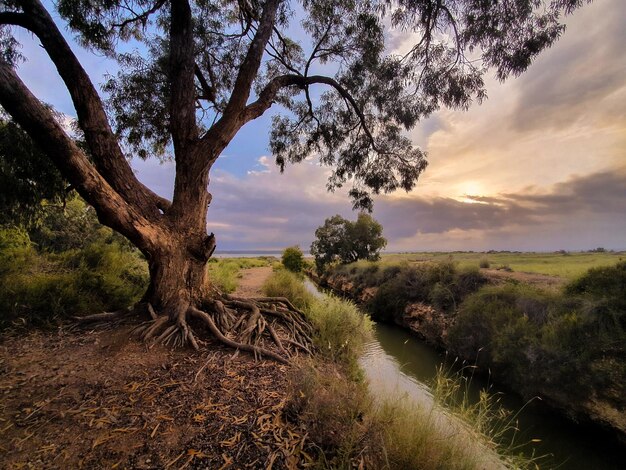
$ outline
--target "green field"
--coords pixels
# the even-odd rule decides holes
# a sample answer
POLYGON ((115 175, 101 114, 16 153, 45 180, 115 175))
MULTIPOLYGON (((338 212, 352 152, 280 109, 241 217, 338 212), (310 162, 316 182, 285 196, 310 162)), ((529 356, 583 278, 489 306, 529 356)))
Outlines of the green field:
POLYGON ((571 279, 577 277, 592 267, 613 265, 622 260, 626 260, 626 252, 583 252, 547 253, 495 252, 491 253, 477 252, 414 252, 416 253, 383 254, 381 259, 385 262, 396 262, 400 261, 415 262, 452 260, 458 263, 460 267, 469 266, 478 266, 482 260, 487 260, 491 268, 495 269, 507 266, 517 272, 538 273, 571 279))

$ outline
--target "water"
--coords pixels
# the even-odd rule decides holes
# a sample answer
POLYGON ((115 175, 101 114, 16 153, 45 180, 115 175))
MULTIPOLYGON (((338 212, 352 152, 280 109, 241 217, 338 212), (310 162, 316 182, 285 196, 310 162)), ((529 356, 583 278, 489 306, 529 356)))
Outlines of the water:
POLYGON ((259 250, 255 251, 235 250, 217 251, 211 256, 214 258, 248 258, 267 257, 271 256, 275 257, 280 258, 282 254, 282 251, 272 250, 259 250))
MULTIPOLYGON (((514 414, 524 407, 518 416, 518 431, 514 439, 517 444, 524 443, 522 449, 526 455, 545 456, 536 462, 542 469, 555 468, 566 470, 626 470, 626 456, 603 442, 602 436, 595 435, 550 412, 544 407, 532 403, 527 406, 516 396, 510 393, 501 393, 500 404, 514 414)), ((434 379, 438 368, 446 363, 446 357, 404 329, 393 325, 375 324, 373 339, 366 347, 360 363, 366 374, 372 393, 378 396, 390 396, 398 392, 423 405, 432 406, 433 396, 428 384, 434 379)), ((475 377, 470 381, 469 398, 477 397, 481 389, 489 388, 493 393, 498 393, 485 379, 475 377)), ((308 289, 320 295, 313 284, 307 280, 308 289)))
MULTIPOLYGON (((225 250, 221 251, 217 250, 212 256, 214 258, 247 258, 270 257, 281 258, 283 250, 225 250)), ((312 255, 308 252, 304 251, 303 254, 305 258, 312 258, 312 255)))
MULTIPOLYGON (((518 416, 518 432, 514 441, 519 444, 524 443, 523 449, 526 455, 546 456, 537 461, 541 468, 557 468, 570 470, 618 470, 626 468, 626 457, 618 454, 617 450, 609 448, 598 436, 590 435, 588 431, 579 428, 568 421, 548 411, 544 407, 531 404, 523 409, 518 416), (529 442, 538 438, 540 442, 529 442)), ((361 361, 373 393, 388 395, 396 390, 406 394, 418 402, 429 404, 434 400, 428 384, 434 379, 437 369, 445 362, 446 358, 405 330, 396 326, 381 324, 376 324, 374 330, 374 339, 367 345, 361 361)), ((500 396, 503 407, 515 413, 523 407, 524 403, 515 395, 505 393, 500 396)), ((477 397, 480 389, 489 388, 489 384, 483 379, 474 376, 470 384, 469 397, 477 397)))

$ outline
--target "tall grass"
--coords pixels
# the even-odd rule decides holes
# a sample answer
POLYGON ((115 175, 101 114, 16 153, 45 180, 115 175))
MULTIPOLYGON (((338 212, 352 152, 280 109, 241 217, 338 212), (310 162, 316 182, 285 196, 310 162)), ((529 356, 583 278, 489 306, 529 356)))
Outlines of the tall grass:
POLYGON ((278 297, 286 297, 296 307, 307 312, 316 301, 315 296, 306 288, 301 279, 295 274, 284 269, 278 268, 272 274, 265 282, 263 286, 263 291, 267 296, 278 297))
POLYGON ((326 357, 333 361, 345 363, 355 363, 366 341, 371 338, 372 324, 368 316, 361 313, 353 303, 331 296, 320 298, 312 294, 305 286, 300 277, 284 269, 278 269, 266 281, 263 287, 264 293, 269 296, 287 297, 296 307, 302 310, 314 326, 316 331, 313 339, 319 351, 326 357))
POLYGON ((450 366, 440 365, 437 369, 436 374, 430 385, 436 406, 449 412, 456 418, 467 424, 466 431, 471 434, 486 447, 497 453, 502 461, 510 468, 538 468, 538 462, 548 456, 536 456, 534 452, 529 455, 522 451, 528 443, 516 441, 518 430, 518 419, 520 414, 536 397, 531 398, 521 409, 514 412, 506 408, 500 404, 501 394, 494 394, 488 389, 481 389, 476 397, 471 391, 471 386, 476 366, 467 366, 457 369, 456 362, 450 366))
POLYGON ((497 401, 485 393, 478 404, 470 405, 468 400, 461 398, 462 407, 454 401, 463 388, 461 376, 447 376, 441 370, 435 392, 441 401, 432 408, 415 403, 407 396, 384 396, 374 399, 363 382, 347 380, 337 365, 307 360, 291 372, 290 382, 293 388, 287 410, 298 417, 299 425, 305 429, 316 449, 317 460, 314 468, 331 469, 371 468, 380 469, 450 469, 469 470, 505 468, 537 468, 536 460, 514 455, 514 443, 502 446, 503 437, 513 426, 514 417, 504 420, 497 401))

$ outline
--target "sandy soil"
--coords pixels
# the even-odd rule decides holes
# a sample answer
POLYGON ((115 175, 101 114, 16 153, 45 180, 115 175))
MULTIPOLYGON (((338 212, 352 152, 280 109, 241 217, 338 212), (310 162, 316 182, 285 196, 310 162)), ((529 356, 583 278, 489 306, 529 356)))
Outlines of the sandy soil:
MULTIPOLYGON (((211 344, 198 354, 186 349, 171 351, 158 346, 149 349, 146 345, 129 338, 130 324, 86 330, 77 330, 67 327, 54 332, 32 332, 26 335, 5 334, 0 340, 0 466, 7 468, 135 468, 296 468, 309 444, 297 427, 287 421, 284 415, 289 386, 285 377, 288 367, 265 361, 256 362, 245 354, 232 358, 233 351, 211 344)), ((243 274, 239 294, 255 295, 272 268, 256 268, 243 274)))
POLYGON ((268 267, 260 267, 252 268, 241 271, 240 276, 241 276, 238 280, 238 286, 234 294, 234 295, 242 297, 253 297, 262 295, 262 285, 272 272, 272 267, 266 266, 268 267))

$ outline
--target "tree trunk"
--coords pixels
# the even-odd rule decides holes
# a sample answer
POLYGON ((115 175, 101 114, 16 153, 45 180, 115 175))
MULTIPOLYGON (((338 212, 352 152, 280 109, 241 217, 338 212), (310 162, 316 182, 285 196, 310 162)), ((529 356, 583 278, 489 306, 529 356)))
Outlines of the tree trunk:
POLYGON ((208 300, 209 289, 206 265, 215 245, 213 233, 202 242, 194 245, 188 240, 183 240, 178 237, 163 243, 162 247, 150 253, 148 258, 150 277, 150 284, 144 298, 159 314, 166 315, 172 320, 176 320, 184 316, 191 306, 197 307, 208 300))

